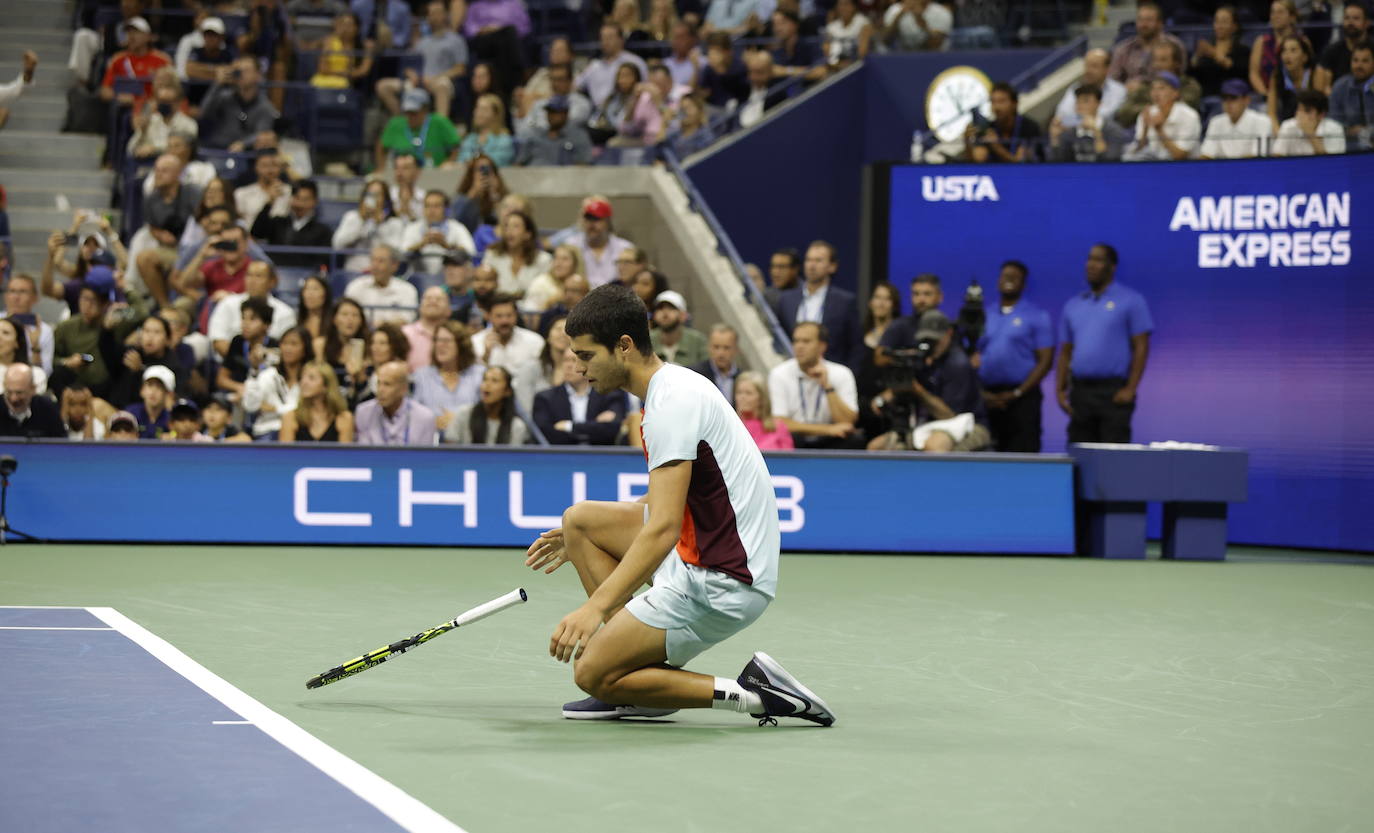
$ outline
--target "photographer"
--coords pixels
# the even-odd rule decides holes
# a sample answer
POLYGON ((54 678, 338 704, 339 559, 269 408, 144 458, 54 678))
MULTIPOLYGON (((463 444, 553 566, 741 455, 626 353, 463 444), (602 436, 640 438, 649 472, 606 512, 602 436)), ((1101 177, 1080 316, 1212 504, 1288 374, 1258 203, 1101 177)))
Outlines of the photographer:
POLYGON ((870 442, 869 450, 887 450, 905 448, 934 453, 954 451, 975 451, 987 448, 991 443, 986 414, 976 375, 968 356, 956 342, 956 332, 950 319, 936 309, 922 315, 915 335, 916 347, 911 350, 889 351, 889 358, 897 367, 892 386, 882 392, 874 404, 888 416, 893 425, 892 430, 870 442), (905 436, 913 425, 909 441, 905 436))
POLYGON ((1049 313, 1022 298, 1029 269, 1022 262, 1011 260, 1003 264, 998 283, 1000 303, 987 311, 986 332, 977 345, 981 360, 978 371, 983 387, 983 397, 997 451, 1038 453, 1041 449, 1041 414, 1043 398, 1039 385, 1052 367, 1054 336, 1049 313))
POLYGON ((194 258, 173 279, 173 288, 180 294, 196 300, 208 292, 211 303, 217 303, 230 295, 245 292, 245 276, 251 260, 247 252, 248 233, 239 225, 230 225, 221 232, 207 237, 194 258))
POLYGON ((797 323, 793 331, 794 357, 776 366, 769 374, 768 381, 773 416, 781 420, 792 433, 797 448, 838 448, 861 447, 862 439, 855 426, 858 415, 857 388, 853 373, 845 365, 823 359, 830 338, 826 326, 815 322, 797 323))

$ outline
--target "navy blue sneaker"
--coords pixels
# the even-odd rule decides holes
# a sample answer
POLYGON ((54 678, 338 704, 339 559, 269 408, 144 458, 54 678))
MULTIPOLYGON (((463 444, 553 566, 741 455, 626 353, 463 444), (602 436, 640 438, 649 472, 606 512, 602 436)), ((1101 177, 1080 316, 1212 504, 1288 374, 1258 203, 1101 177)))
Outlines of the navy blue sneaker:
POLYGON ((765 653, 757 651, 739 676, 738 681, 741 686, 760 695, 764 708, 764 713, 751 715, 759 719, 760 725, 769 724, 776 725, 776 717, 791 717, 803 719, 825 726, 833 725, 836 719, 826 703, 798 681, 778 663, 765 653))
POLYGON ((675 713, 678 709, 653 708, 628 705, 613 705, 592 697, 588 697, 582 700, 564 704, 562 711, 563 718, 578 720, 614 720, 631 717, 654 718, 664 717, 675 713))

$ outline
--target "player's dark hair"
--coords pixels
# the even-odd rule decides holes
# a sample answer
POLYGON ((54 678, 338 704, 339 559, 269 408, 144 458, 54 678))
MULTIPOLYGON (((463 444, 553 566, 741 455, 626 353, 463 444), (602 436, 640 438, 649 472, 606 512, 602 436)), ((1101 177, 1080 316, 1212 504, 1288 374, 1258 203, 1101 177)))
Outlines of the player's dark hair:
POLYGON ((1114 267, 1118 265, 1119 261, 1118 253, 1114 247, 1108 244, 1102 243, 1097 243, 1093 248, 1102 250, 1109 261, 1114 267))
POLYGON ((264 298, 258 298, 250 297, 242 301, 241 312, 251 311, 257 318, 267 325, 272 323, 274 311, 267 300, 264 298))
POLYGON ((1001 268, 1011 267, 1019 271, 1023 279, 1028 278, 1029 270, 1025 263, 1014 259, 1009 259, 1002 264, 1001 268))
POLYGON ((565 332, 571 338, 587 335, 596 343, 614 352, 621 336, 629 336, 642 356, 647 357, 652 355, 647 312, 644 303, 630 288, 618 283, 610 283, 594 289, 570 311, 565 323, 565 332))

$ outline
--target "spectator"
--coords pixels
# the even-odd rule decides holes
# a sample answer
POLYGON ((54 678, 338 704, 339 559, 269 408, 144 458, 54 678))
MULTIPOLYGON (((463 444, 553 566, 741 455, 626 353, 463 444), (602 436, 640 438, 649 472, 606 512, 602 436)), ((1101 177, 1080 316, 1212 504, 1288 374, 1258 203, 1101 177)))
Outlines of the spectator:
POLYGON ((563 300, 548 308, 540 318, 539 331, 543 333, 548 333, 553 322, 562 317, 566 317, 570 310, 590 292, 590 285, 584 275, 578 274, 573 274, 564 281, 564 295, 563 300))
MULTIPOLYGON (((474 269, 467 253, 459 251, 446 256, 444 260, 444 289, 450 310, 451 318, 470 327, 480 327, 482 323, 482 311, 478 305, 474 285, 474 269)), ((493 293, 496 281, 493 272, 491 285, 493 293)))
POLYGON ((380 4, 375 0, 351 0, 350 9, 359 16, 361 30, 377 41, 384 50, 406 50, 411 44, 412 28, 423 28, 430 25, 427 20, 418 27, 414 26, 409 0, 381 0, 380 4))
POLYGON ((1298 95, 1303 91, 1312 89, 1312 75, 1313 55, 1310 43, 1300 35, 1291 35, 1282 39, 1280 47, 1280 64, 1270 78, 1270 86, 1267 97, 1267 107, 1270 119, 1277 132, 1281 122, 1292 119, 1297 111, 1298 95))
POLYGON ((1315 89, 1307 89, 1297 93, 1297 115, 1283 122, 1278 131, 1273 150, 1274 156, 1303 156, 1310 155, 1343 154, 1346 150, 1345 130, 1339 122, 1327 117, 1328 107, 1327 97, 1315 89))
POLYGON ((197 122, 184 112, 184 97, 180 83, 171 67, 163 67, 154 76, 152 97, 132 113, 131 121, 133 130, 127 145, 128 154, 138 159, 148 159, 158 156, 167 151, 170 136, 175 133, 193 137, 198 133, 197 122))
POLYGON ((51 388, 60 396, 65 388, 77 386, 96 396, 107 398, 110 375, 100 344, 104 318, 111 289, 98 287, 113 286, 113 278, 106 284, 101 273, 109 271, 108 267, 100 266, 91 271, 92 282, 83 286, 79 293, 77 313, 58 324, 54 331, 54 345, 55 369, 51 379, 51 388))
MULTIPOLYGON (((287 212, 279 212, 277 200, 263 206, 253 223, 252 235, 271 246, 329 249, 335 232, 318 219, 318 188, 313 180, 303 179, 293 184, 287 212)), ((275 261, 283 267, 326 268, 330 262, 330 253, 284 253, 276 253, 275 261)))
POLYGON ((738 351, 738 335, 734 328, 726 324, 716 324, 710 330, 707 342, 708 358, 690 367, 712 381, 728 401, 735 403, 735 390, 741 370, 736 362, 738 351))
POLYGON ((571 346, 571 339, 567 336, 565 327, 566 315, 560 315, 551 321, 547 330, 546 340, 537 363, 520 368, 514 373, 517 404, 523 413, 532 413, 534 395, 542 390, 562 385, 564 381, 562 356, 571 346))
POLYGON ((642 17, 638 0, 613 0, 609 14, 603 18, 603 22, 612 22, 618 27, 625 38, 627 48, 643 57, 646 55, 653 56, 657 53, 656 44, 651 43, 654 39, 648 30, 647 24, 642 17))
POLYGON ((335 249, 367 250, 368 253, 359 252, 349 255, 345 263, 345 269, 353 272, 364 271, 370 264, 370 251, 380 244, 400 250, 407 220, 394 215, 391 194, 385 183, 379 180, 370 180, 365 186, 357 207, 346 212, 333 234, 331 246, 335 249))
MULTIPOLYGON (((625 132, 626 126, 632 131, 646 100, 647 92, 641 88, 642 75, 638 66, 626 63, 617 69, 613 86, 607 96, 594 102, 595 108, 588 126, 592 141, 598 145, 604 145, 617 136, 632 137, 632 132, 625 132)), ((652 104, 651 97, 647 101, 652 104)))
POLYGON ((1200 149, 1200 157, 1206 159, 1225 159, 1246 158, 1267 155, 1269 141, 1273 138, 1272 124, 1266 116, 1249 108, 1250 98, 1249 83, 1243 79, 1231 78, 1222 85, 1222 112, 1211 118, 1207 128, 1206 137, 1200 149))
POLYGON ((316 273, 305 277, 302 281, 299 292, 299 301, 296 313, 297 325, 308 333, 313 343, 323 336, 329 311, 333 302, 332 291, 328 280, 316 273))
MULTIPOLYGON (((412 50, 421 56, 422 62, 419 74, 412 69, 407 69, 404 85, 399 78, 381 79, 376 86, 377 95, 388 111, 394 115, 402 111, 402 102, 398 100, 403 90, 428 91, 435 104, 435 112, 447 121, 454 94, 454 81, 466 75, 469 56, 466 41, 452 28, 445 4, 439 0, 432 0, 425 5, 427 32, 417 39, 412 50)), ((447 154, 438 158, 431 157, 435 166, 447 158, 447 154)))
POLYGON ((767 378, 773 417, 780 419, 792 434, 796 445, 803 448, 852 447, 861 441, 855 427, 858 415, 856 381, 848 366, 824 359, 830 335, 826 326, 812 321, 800 321, 793 328, 793 357, 774 367, 767 378))
POLYGON ((339 0, 290 0, 284 4, 300 49, 305 50, 315 50, 320 48, 324 40, 332 30, 333 24, 347 9, 347 5, 339 0))
POLYGON ((1370 33, 1368 8, 1353 0, 1343 5, 1340 36, 1323 50, 1317 64, 1313 86, 1324 93, 1332 94, 1334 81, 1353 72, 1352 61, 1354 51, 1368 42, 1370 33))
MULTIPOLYGON (((461 139, 457 129, 444 110, 429 112, 429 96, 421 89, 407 89, 402 96, 399 108, 402 114, 392 116, 385 125, 378 143, 375 159, 376 170, 384 169, 388 155, 394 158, 400 155, 422 156, 429 167, 451 167, 457 160, 461 139)), ((397 79, 384 79, 380 84, 397 79)))
MULTIPOLYGON (((650 0, 648 17, 644 27, 650 41, 671 41, 674 29, 680 21, 674 0, 650 0)), ((686 86, 691 86, 690 81, 686 86)))
MULTIPOLYGON (((825 324, 827 345, 825 359, 847 365, 857 362, 861 335, 858 331, 860 322, 855 295, 831 283, 839 265, 834 246, 818 239, 808 246, 803 267, 806 282, 803 286, 784 291, 779 298, 778 316, 785 330, 792 332, 802 321, 825 324)), ((774 391, 775 402, 780 400, 774 391)))
POLYGON ((207 294, 211 303, 218 303, 230 295, 245 292, 245 279, 248 268, 252 261, 247 252, 248 233, 240 226, 230 224, 220 233, 207 238, 196 255, 187 266, 174 276, 173 286, 180 294, 192 299, 198 299, 207 294), (209 257, 213 251, 217 256, 209 257))
MULTIPOLYGON (((873 439, 867 446, 871 449, 911 449, 932 453, 978 451, 986 448, 991 444, 986 411, 973 365, 958 343, 954 326, 942 312, 931 310, 922 314, 916 329, 916 343, 922 346, 923 358, 917 358, 909 395, 913 397, 911 421, 873 439), (905 436, 908 427, 913 429, 909 437, 905 436)), ((874 402, 880 408, 908 392, 888 387, 874 402)))
POLYGON ((416 400, 431 410, 436 416, 436 428, 442 432, 449 428, 452 420, 460 407, 478 401, 484 366, 476 360, 468 330, 458 322, 444 321, 435 328, 429 353, 424 357, 425 364, 414 372, 414 395, 416 400))
POLYGON ((616 258, 633 244, 629 241, 613 234, 611 220, 613 213, 611 204, 605 196, 593 195, 583 200, 581 207, 582 229, 568 238, 567 242, 579 248, 585 267, 585 274, 592 289, 617 280, 616 258))
POLYGON ((151 78, 158 68, 171 65, 172 61, 167 54, 153 47, 153 35, 147 20, 139 15, 128 19, 124 26, 127 40, 125 49, 114 54, 107 66, 99 91, 100 98, 105 101, 114 101, 120 105, 131 105, 137 108, 152 91, 151 82, 145 83, 142 92, 137 95, 125 93, 116 96, 114 89, 114 78, 151 78))
POLYGON ((369 323, 374 326, 385 321, 398 321, 406 324, 413 319, 418 303, 418 290, 406 280, 396 278, 395 274, 401 262, 400 254, 389 246, 376 244, 371 251, 369 274, 358 277, 349 282, 345 290, 345 297, 352 299, 366 310, 369 323))
POLYGON ((797 286, 802 270, 802 256, 795 248, 784 248, 776 251, 770 256, 769 271, 769 278, 771 285, 764 290, 765 299, 776 314, 780 315, 780 301, 782 293, 797 286))
POLYGON ((1124 84, 1129 92, 1142 85, 1149 86, 1152 78, 1152 51, 1156 43, 1163 42, 1174 46, 1174 66, 1183 67, 1186 61, 1186 48, 1180 39, 1164 31, 1164 17, 1159 6, 1151 1, 1137 4, 1136 19, 1136 35, 1119 42, 1113 49, 1107 76, 1124 84))
POLYGON ((161 440, 168 441, 214 442, 210 436, 201 432, 200 411, 199 407, 191 400, 183 399, 175 403, 169 412, 169 427, 167 432, 162 435, 161 440))
POLYGON ((581 275, 583 267, 579 250, 574 246, 565 243, 556 247, 544 273, 535 278, 527 290, 519 305, 521 312, 537 321, 543 313, 564 300, 566 283, 570 278, 581 275))
POLYGON ((424 197, 423 216, 407 225, 402 236, 401 247, 407 256, 413 258, 416 270, 426 274, 439 275, 443 270, 442 260, 448 253, 461 250, 471 254, 475 251, 475 245, 466 227, 456 220, 447 218, 449 199, 443 191, 431 190, 424 197))
MULTIPOLYGON (((166 136, 165 153, 174 156, 181 162, 182 170, 179 178, 181 183, 200 192, 203 200, 206 191, 218 177, 218 173, 213 164, 195 158, 198 151, 194 134, 176 132, 166 136)), ((151 172, 143 179, 143 193, 145 197, 151 194, 154 188, 154 177, 151 172)), ((227 198, 219 201, 223 203, 227 202, 227 198)))
POLYGON ((1038 453, 1041 449, 1041 415, 1043 398, 1040 385, 1052 366, 1054 335, 1049 314, 1023 297, 1029 269, 1020 261, 1010 260, 1002 265, 998 282, 999 304, 987 306, 986 331, 976 347, 981 360, 977 368, 991 432, 996 451, 1038 453))
POLYGON ((316 73, 309 81, 313 86, 326 89, 345 89, 365 83, 372 71, 374 53, 376 49, 375 41, 362 38, 358 17, 351 12, 345 11, 333 16, 332 31, 322 42, 316 73))
POLYGON ((0 84, 0 127, 3 127, 8 115, 8 108, 32 85, 38 61, 37 55, 31 50, 26 50, 22 55, 20 72, 14 81, 0 84))
POLYGON ((757 0, 708 0, 707 9, 701 31, 708 36, 718 32, 733 37, 739 37, 759 29, 767 15, 760 14, 761 3, 757 0))
POLYGON ((533 284, 537 277, 547 272, 552 262, 551 255, 538 248, 538 228, 533 218, 525 212, 517 211, 506 215, 502 222, 502 237, 489 247, 484 258, 484 264, 492 267, 498 275, 498 291, 520 299, 533 284))
POLYGON ((1135 139, 1123 156, 1124 161, 1165 161, 1189 158, 1200 146, 1201 124, 1198 112, 1179 100, 1180 79, 1170 73, 1160 73, 1152 83, 1151 92, 1152 105, 1140 113, 1136 122, 1135 139))
POLYGON ((390 190, 392 211, 405 222, 410 222, 423 216, 423 202, 424 192, 418 185, 421 166, 419 156, 403 153, 393 157, 393 183, 390 190))
POLYGON ((430 286, 421 294, 418 319, 402 327, 402 331, 410 347, 407 359, 410 371, 414 374, 430 363, 434 335, 440 326, 450 320, 451 312, 446 288, 441 286, 430 286))
POLYGON ((863 317, 862 330, 864 334, 860 361, 855 375, 858 400, 860 404, 858 428, 868 436, 876 436, 882 433, 886 427, 879 413, 869 405, 882 388, 885 380, 885 372, 878 366, 877 353, 884 335, 897 319, 901 306, 899 291, 888 281, 879 281, 872 287, 863 317))
POLYGON ((1371 150, 1371 128, 1374 124, 1374 74, 1374 46, 1367 42, 1357 45, 1351 52, 1351 73, 1335 81, 1330 99, 1331 117, 1344 127, 1349 144, 1361 150, 1371 150))
POLYGON ((531 106, 557 92, 551 88, 550 74, 553 67, 559 66, 568 68, 574 76, 588 64, 587 59, 578 57, 574 52, 569 37, 561 35, 556 35, 548 40, 544 50, 545 58, 544 65, 536 70, 524 84, 524 99, 526 107, 531 106))
POLYGON ((487 327, 471 336, 472 347, 480 362, 488 367, 498 365, 510 368, 520 368, 537 361, 544 344, 544 339, 533 331, 517 326, 518 317, 515 298, 499 293, 491 302, 490 308, 486 310, 489 323, 487 327))
MULTIPOLYGON (((661 60, 672 76, 674 84, 695 89, 704 62, 697 41, 696 33, 690 24, 679 20, 671 24, 668 37, 671 52, 661 60)), ((654 5, 656 9, 660 5, 657 1, 654 5)), ((665 4, 671 7, 670 2, 665 4)))
POLYGON ((324 361, 315 361, 306 365, 301 374, 299 399, 296 409, 284 412, 279 437, 282 442, 320 442, 353 443, 355 433, 355 420, 340 389, 338 379, 332 367, 324 361))
POLYGON ((37 395, 32 368, 25 364, 16 362, 9 365, 4 372, 4 394, 5 408, 0 414, 0 436, 30 438, 67 438, 67 431, 57 405, 45 397, 37 395))
POLYGON ((684 159, 692 154, 705 149, 715 140, 715 134, 708 125, 706 110, 700 100, 693 95, 682 98, 679 108, 679 119, 666 138, 675 153, 680 159, 684 159))
POLYGON ((485 95, 494 95, 505 104, 509 98, 506 91, 496 79, 495 71, 489 63, 479 62, 473 66, 468 77, 465 94, 459 97, 461 112, 456 121, 462 128, 462 133, 471 133, 474 128, 473 121, 477 102, 485 95))
POLYGON ((670 290, 661 293, 655 298, 652 318, 651 341, 653 352, 666 362, 689 367, 709 360, 706 335, 687 325, 688 314, 686 302, 680 293, 670 290))
POLYGON ((444 441, 457 444, 522 445, 531 442, 529 427, 516 412, 516 404, 510 371, 500 366, 486 369, 481 378, 478 402, 466 404, 459 407, 443 432, 444 441))
POLYGON ((461 29, 475 57, 492 65, 501 89, 510 91, 523 76, 522 40, 530 36, 532 28, 523 0, 472 0, 466 4, 454 3, 450 9, 456 20, 461 16, 461 29))
POLYGON ((213 83, 223 76, 225 81, 232 81, 231 66, 237 55, 237 50, 227 41, 225 25, 220 17, 206 16, 201 18, 196 31, 182 38, 178 46, 175 62, 179 76, 186 81, 187 100, 194 105, 200 104, 213 83))
POLYGON ((137 441, 139 437, 139 428, 137 420, 127 411, 117 411, 109 417, 106 438, 111 441, 137 441))
POLYGON ((189 378, 187 370, 171 345, 172 331, 166 320, 158 316, 150 316, 144 319, 137 329, 137 335, 131 343, 124 343, 116 334, 122 332, 119 305, 111 305, 106 311, 105 328, 99 340, 104 362, 112 377, 109 392, 110 402, 120 408, 136 400, 147 377, 148 368, 166 367, 165 391, 180 396, 189 392, 189 378))
POLYGON ((201 121, 204 127, 199 136, 202 145, 209 148, 238 152, 275 146, 277 139, 273 128, 279 115, 267 98, 261 86, 262 78, 256 61, 249 56, 234 60, 227 79, 217 74, 216 83, 206 93, 201 106, 201 121))
POLYGON ((176 157, 165 153, 154 164, 154 192, 144 198, 143 213, 145 225, 131 242, 130 254, 136 266, 141 283, 159 306, 169 306, 168 277, 178 258, 177 246, 195 207, 198 194, 179 183, 183 163, 176 157))
MULTIPOLYGON (((209 394, 209 386, 197 365, 209 357, 211 348, 207 337, 199 332, 191 333, 189 327, 190 317, 184 310, 174 307, 170 307, 158 311, 157 316, 166 322, 171 333, 168 348, 181 368, 187 369, 186 377, 187 395, 202 399, 209 394)), ((116 336, 128 325, 116 325, 113 332, 116 336)))
MULTIPOLYGON (((202 418, 204 422, 204 432, 209 439, 214 442, 227 442, 244 443, 253 441, 251 437, 247 432, 241 431, 231 423, 232 414, 227 405, 217 399, 210 399, 202 410, 202 418)), ((115 421, 112 416, 111 422, 115 421)))
POLYGON ((787 99, 786 89, 772 89, 771 85, 774 75, 773 57, 767 52, 760 50, 748 54, 745 59, 748 87, 738 110, 739 125, 743 128, 748 128, 761 121, 766 113, 787 99))
POLYGON ((528 113, 517 123, 518 131, 524 134, 541 134, 550 130, 549 105, 557 98, 563 106, 563 124, 584 130, 592 117, 593 104, 586 96, 574 90, 571 67, 566 64, 556 64, 548 68, 548 76, 551 93, 530 107, 528 113))
POLYGON ((714 33, 707 36, 707 55, 706 66, 701 69, 697 90, 710 108, 723 112, 743 101, 750 95, 750 81, 744 63, 735 55, 730 37, 725 33, 714 33))
POLYGON ((624 35, 614 23, 604 23, 600 29, 601 56, 589 64, 574 80, 574 87, 594 103, 604 102, 611 93, 616 82, 619 67, 624 64, 633 64, 638 70, 641 78, 647 74, 647 66, 639 56, 624 50, 624 35))
POLYGON ((94 224, 78 221, 74 222, 70 234, 55 229, 47 240, 48 252, 40 279, 40 291, 42 296, 65 302, 71 313, 76 314, 79 294, 91 273, 98 265, 104 270, 100 274, 100 283, 108 283, 108 289, 115 289, 115 280, 112 265, 122 270, 127 263, 127 252, 106 216, 95 218, 94 224), (65 255, 69 237, 78 243, 76 262, 67 262, 65 255), (54 281, 54 272, 60 273, 66 280, 59 284, 54 281), (113 260, 113 264, 107 266, 104 262, 113 260))
POLYGON ((1096 87, 1100 93, 1097 114, 1101 119, 1111 120, 1126 98, 1127 92, 1124 84, 1108 76, 1109 55, 1104 49, 1092 49, 1085 53, 1083 74, 1077 84, 1070 85, 1061 98, 1050 123, 1051 133, 1056 123, 1063 128, 1077 127, 1080 117, 1078 110, 1078 91, 1086 87, 1096 87))
POLYGON ((1270 30, 1259 37, 1252 45, 1249 62, 1249 77, 1253 91, 1261 95, 1267 95, 1271 85, 1272 76, 1280 65, 1280 48, 1284 37, 1301 36, 1298 29, 1299 15, 1294 0, 1273 0, 1270 6, 1270 30))
POLYGON ((409 386, 409 373, 404 361, 390 361, 377 369, 377 397, 361 404, 357 408, 357 426, 358 442, 368 445, 385 446, 425 446, 437 443, 435 414, 429 408, 408 396, 409 386))
POLYGON ((940 51, 950 49, 949 36, 953 28, 954 18, 950 9, 935 0, 902 0, 888 6, 883 15, 881 41, 894 51, 940 51))
POLYGON ((378 324, 369 337, 367 348, 367 357, 370 372, 365 384, 365 390, 360 398, 365 401, 376 395, 378 380, 377 371, 389 362, 396 361, 408 362, 410 351, 409 342, 400 325, 390 322, 378 324))
POLYGON ((276 341, 270 337, 269 330, 273 323, 274 309, 263 299, 250 296, 241 303, 241 332, 233 337, 225 354, 217 375, 216 388, 229 394, 230 402, 242 403, 245 384, 267 366, 269 351, 276 347, 276 341))
MULTIPOLYGON (((478 234, 481 225, 496 222, 499 203, 511 196, 497 167, 489 156, 479 155, 470 161, 451 204, 449 215, 458 220, 474 235, 478 234)), ((479 254, 484 250, 486 244, 473 237, 479 254)))
POLYGON ((244 292, 226 296, 216 304, 210 316, 207 332, 216 353, 222 360, 229 350, 232 339, 242 332, 240 318, 241 306, 252 297, 266 303, 273 311, 268 332, 272 339, 278 340, 297 325, 296 312, 273 294, 278 282, 277 270, 270 262, 256 261, 249 264, 244 273, 244 292))
POLYGON ((60 403, 60 417, 68 439, 96 441, 103 439, 106 433, 106 425, 92 414, 93 393, 83 385, 76 383, 66 387, 62 392, 60 403))
POLYGON ((832 70, 839 69, 866 58, 871 48, 873 28, 868 17, 859 12, 856 0, 837 0, 834 9, 834 15, 824 28, 826 57, 832 70))
POLYGON ((593 389, 585 376, 577 370, 577 359, 570 348, 563 352, 561 359, 562 384, 539 392, 534 396, 533 417, 536 425, 550 444, 558 445, 615 445, 626 412, 625 395, 619 390, 603 395, 593 389))
MULTIPOLYGON (((292 57, 291 33, 292 25, 286 13, 285 4, 275 0, 267 0, 250 8, 248 31, 238 37, 237 45, 242 56, 249 56, 267 66, 270 79, 278 82, 286 80, 286 71, 292 57)), ((284 89, 274 89, 271 94, 273 106, 280 110, 284 100, 284 89)))
POLYGON ((368 377, 365 354, 369 333, 364 310, 359 303, 345 296, 335 303, 323 338, 316 341, 314 351, 318 357, 332 368, 335 378, 351 408, 360 399, 368 377))
POLYGON ((737 412, 756 444, 762 450, 790 450, 795 447, 792 435, 783 419, 775 417, 767 385, 762 374, 755 371, 745 371, 738 374, 735 380, 733 401, 737 412))
POLYGON ((1069 415, 1068 441, 1072 443, 1092 442, 1131 443, 1131 420, 1136 404, 1138 388, 1145 369, 1153 326, 1147 303, 1139 293, 1114 281, 1119 258, 1113 247, 1100 243, 1091 249, 1086 266, 1088 289, 1070 299, 1064 307, 1059 327, 1059 351, 1056 372, 1058 405, 1069 415))
POLYGON ((965 135, 966 150, 969 160, 974 162, 1015 163, 1039 160, 1042 152, 1040 146, 1042 132, 1036 120, 1018 113, 1019 95, 1014 87, 1004 81, 992 85, 990 97, 992 121, 980 123, 980 118, 975 117, 966 128, 965 135))
POLYGON ((259 151, 254 163, 255 181, 251 184, 235 188, 234 201, 238 216, 249 222, 251 218, 257 218, 264 209, 270 207, 274 216, 285 216, 289 213, 292 190, 289 182, 283 180, 282 161, 275 147, 259 151))
POLYGON ((6 284, 4 293, 5 311, 0 316, 24 327, 29 349, 29 363, 42 368, 46 378, 52 374, 55 341, 53 327, 34 314, 33 310, 38 301, 37 284, 31 276, 22 273, 13 275, 6 284))
POLYGON ((628 283, 631 289, 643 303, 648 314, 652 317, 655 304, 660 295, 670 289, 667 279, 661 272, 648 268, 647 264, 640 269, 628 283))
POLYGON ((241 402, 244 412, 251 420, 253 438, 259 440, 276 440, 281 428, 283 415, 296 409, 299 403, 301 378, 305 367, 315 360, 310 334, 299 327, 288 330, 280 337, 276 354, 268 353, 266 365, 255 374, 250 374, 244 385, 241 402))
MULTIPOLYGON (((182 269, 196 253, 207 236, 220 232, 237 219, 232 197, 234 186, 225 179, 215 176, 207 182, 183 231, 177 242, 177 258, 173 272, 182 269), (216 217, 216 212, 222 212, 221 216, 216 217)), ((150 194, 153 175, 145 180, 145 195, 150 194)))
POLYGON ((1050 127, 1051 157, 1053 161, 1066 162, 1093 162, 1119 159, 1130 140, 1130 133, 1113 119, 1103 115, 1101 110, 1102 90, 1094 86, 1082 85, 1075 90, 1076 109, 1073 120, 1076 124, 1071 128, 1065 128, 1056 116, 1050 127))
POLYGON ((787 9, 775 9, 772 14, 772 29, 775 37, 771 51, 776 77, 802 77, 808 80, 818 80, 825 75, 824 61, 807 42, 800 37, 800 20, 795 12, 787 9))
POLYGON ((1249 90, 1248 75, 1249 60, 1242 38, 1236 10, 1233 6, 1225 5, 1217 7, 1213 17, 1213 40, 1200 39, 1197 43, 1191 62, 1192 75, 1199 81, 1202 95, 1210 97, 1221 95, 1221 89, 1227 80, 1241 80, 1249 90))
POLYGON ((485 326, 485 317, 488 313, 498 293, 498 280, 495 270, 488 265, 483 265, 476 268, 473 273, 473 284, 472 288, 474 299, 484 319, 483 326, 485 326))
POLYGON ((539 110, 545 125, 542 129, 532 129, 521 136, 521 145, 516 162, 521 165, 551 166, 584 165, 591 161, 591 138, 584 127, 569 123, 570 102, 566 96, 556 95, 543 102, 539 110))
POLYGON ((0 373, 13 364, 24 364, 32 366, 35 389, 39 394, 46 393, 48 386, 48 376, 39 365, 33 365, 29 339, 25 327, 8 318, 0 318, 0 373))
MULTIPOLYGON (((170 407, 174 399, 175 382, 172 370, 160 364, 147 367, 142 373, 138 401, 128 405, 127 411, 136 421, 139 439, 157 439, 164 433, 170 430, 170 407)), ((111 419, 111 434, 115 422, 111 419)))

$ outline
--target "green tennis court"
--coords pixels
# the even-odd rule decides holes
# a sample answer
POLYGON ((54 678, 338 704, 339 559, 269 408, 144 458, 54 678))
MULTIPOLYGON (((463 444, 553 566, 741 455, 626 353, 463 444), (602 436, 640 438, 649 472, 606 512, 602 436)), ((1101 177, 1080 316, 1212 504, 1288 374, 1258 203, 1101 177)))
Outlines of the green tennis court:
POLYGON ((1117 562, 1040 558, 789 555, 783 559, 779 599, 753 628, 693 662, 693 670, 733 677, 755 649, 771 653, 831 704, 840 720, 832 730, 802 724, 760 728, 744 716, 718 711, 682 713, 662 722, 585 723, 560 719, 558 706, 581 695, 546 651, 551 628, 582 598, 570 566, 549 577, 526 571, 516 551, 168 546, 12 546, 5 549, 0 605, 113 606, 253 697, 469 831, 737 830, 1142 831, 1315 831, 1367 829, 1374 812, 1370 781, 1374 742, 1374 578, 1367 559, 1234 550, 1230 563, 1117 562), (522 584, 531 602, 434 641, 386 665, 309 693, 304 680, 359 653, 426 628, 522 584))

